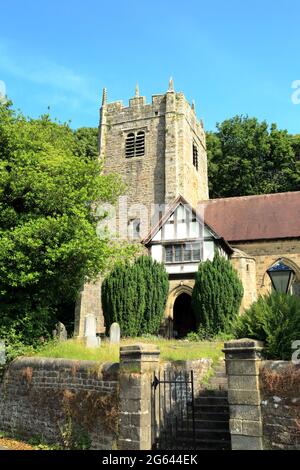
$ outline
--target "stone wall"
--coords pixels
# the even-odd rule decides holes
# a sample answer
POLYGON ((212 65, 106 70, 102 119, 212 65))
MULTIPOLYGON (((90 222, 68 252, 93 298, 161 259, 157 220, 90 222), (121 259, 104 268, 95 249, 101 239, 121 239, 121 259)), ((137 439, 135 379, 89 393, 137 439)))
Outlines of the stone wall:
MULTIPOLYGON (((50 443, 70 443, 70 431, 75 430, 75 441, 80 445, 89 443, 91 449, 106 450, 116 449, 131 450, 143 449, 150 450, 154 441, 152 407, 153 403, 152 398, 154 373, 162 379, 165 374, 179 379, 193 370, 195 395, 201 389, 204 378, 211 366, 212 361, 208 359, 172 362, 159 362, 159 349, 155 346, 148 344, 122 346, 120 353, 120 364, 101 364, 91 361, 79 361, 59 359, 31 358, 20 358, 11 363, 0 384, 0 430, 11 433, 25 439, 35 438, 50 443)), ((177 403, 185 398, 185 392, 190 393, 190 385, 182 393, 178 390, 177 403)))
MULTIPOLYGON (((120 354, 120 420, 118 444, 118 450, 149 450, 158 438, 164 426, 162 418, 169 409, 170 405, 170 389, 168 384, 162 384, 155 393, 151 385, 154 380, 154 375, 161 380, 168 379, 169 373, 172 380, 177 378, 179 380, 192 370, 194 374, 195 394, 199 392, 203 384, 203 379, 212 365, 211 359, 204 359, 193 361, 159 362, 159 351, 157 347, 149 344, 138 344, 121 347, 120 354), (158 403, 166 403, 167 408, 159 413, 158 403), (158 394, 160 392, 160 400, 158 394)), ((180 401, 186 402, 186 393, 191 393, 190 386, 181 388, 177 383, 177 394, 172 393, 171 406, 171 413, 175 413, 180 401)), ((171 384, 171 392, 174 391, 174 385, 171 384)))
POLYGON ((300 450, 300 365, 295 365, 290 362, 278 361, 266 361, 261 363, 260 372, 261 406, 262 414, 264 448, 274 450, 280 449, 289 450, 300 450))
POLYGON ((262 361, 263 343, 248 339, 225 342, 225 354, 228 379, 228 397, 230 408, 230 427, 232 446, 232 450, 265 450, 282 449, 286 450, 295 449, 300 450, 300 365, 296 365, 291 362, 275 361, 262 361))
POLYGON ((115 429, 118 418, 116 408, 118 404, 117 394, 118 388, 118 364, 108 364, 100 366, 96 362, 88 361, 76 361, 59 359, 21 358, 11 363, 0 386, 0 429, 17 435, 24 438, 31 438, 36 437, 51 443, 63 443, 63 432, 66 440, 69 431, 70 417, 79 440, 88 439, 93 449, 112 449, 115 445, 116 438, 115 429))
POLYGON ((257 299, 256 274, 256 264, 255 259, 242 251, 237 249, 235 249, 233 254, 231 258, 231 263, 235 270, 236 270, 243 285, 244 293, 240 308, 241 313, 251 306, 257 299))
POLYGON ((258 295, 263 295, 269 292, 271 287, 269 278, 266 272, 277 260, 284 259, 287 263, 291 262, 300 282, 300 239, 287 239, 285 240, 268 240, 249 242, 234 243, 234 247, 247 253, 249 256, 254 258, 256 263, 256 286, 258 295))

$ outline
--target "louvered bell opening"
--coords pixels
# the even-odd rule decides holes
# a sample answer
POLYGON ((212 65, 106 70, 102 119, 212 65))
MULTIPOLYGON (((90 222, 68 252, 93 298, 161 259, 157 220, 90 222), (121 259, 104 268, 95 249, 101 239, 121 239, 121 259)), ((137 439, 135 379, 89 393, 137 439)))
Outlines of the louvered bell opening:
POLYGON ((130 158, 134 157, 135 145, 135 137, 133 133, 127 135, 125 146, 125 152, 126 158, 130 158))
POLYGON ((144 156, 145 152, 145 133, 143 132, 139 132, 137 133, 136 142, 136 156, 144 156))

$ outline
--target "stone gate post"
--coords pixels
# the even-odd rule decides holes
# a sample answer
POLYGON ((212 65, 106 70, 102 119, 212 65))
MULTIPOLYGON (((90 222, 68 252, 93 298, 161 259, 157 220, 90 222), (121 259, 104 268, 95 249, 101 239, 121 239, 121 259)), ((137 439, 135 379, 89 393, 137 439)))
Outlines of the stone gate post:
POLYGON ((118 450, 150 450, 152 446, 151 425, 151 382, 153 378, 153 372, 158 369, 160 351, 157 346, 146 344, 137 344, 120 347, 120 373, 119 377, 120 393, 120 415, 118 445, 118 450))
POLYGON ((226 342, 224 345, 224 349, 226 365, 226 369, 228 377, 228 398, 230 409, 230 429, 232 446, 232 450, 263 450, 261 404, 259 385, 259 369, 261 358, 261 352, 263 348, 263 343, 249 339, 243 339, 226 342))

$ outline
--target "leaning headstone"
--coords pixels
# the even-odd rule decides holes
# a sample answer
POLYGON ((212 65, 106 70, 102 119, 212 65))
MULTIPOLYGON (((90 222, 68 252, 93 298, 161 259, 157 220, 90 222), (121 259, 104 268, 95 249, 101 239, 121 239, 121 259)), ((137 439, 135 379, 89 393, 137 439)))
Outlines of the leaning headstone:
POLYGON ((85 342, 86 346, 91 348, 95 347, 99 347, 101 342, 100 338, 96 335, 96 319, 94 315, 90 314, 85 316, 84 328, 84 332, 85 342))
POLYGON ((110 343, 112 344, 116 344, 120 343, 120 328, 119 324, 115 322, 110 326, 110 330, 109 334, 110 338, 110 343))
POLYGON ((59 341, 59 342, 66 341, 67 339, 67 332, 66 328, 64 324, 60 322, 58 322, 55 327, 55 329, 53 332, 53 337, 59 341))
POLYGON ((0 366, 5 365, 6 361, 5 344, 5 342, 4 341, 0 341, 0 366))

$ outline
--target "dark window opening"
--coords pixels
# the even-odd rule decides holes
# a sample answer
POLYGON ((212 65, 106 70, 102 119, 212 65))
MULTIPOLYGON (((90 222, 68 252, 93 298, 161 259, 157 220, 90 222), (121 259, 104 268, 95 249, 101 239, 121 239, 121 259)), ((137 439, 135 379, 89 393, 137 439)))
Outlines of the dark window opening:
POLYGON ((129 236, 133 239, 139 239, 140 237, 141 226, 141 222, 140 219, 133 219, 129 221, 129 236))
POLYGON ((138 132, 136 138, 136 156, 143 156, 145 152, 145 133, 143 132, 138 132))
POLYGON ((136 134, 132 132, 127 135, 125 143, 125 154, 126 158, 140 157, 145 155, 145 133, 144 131, 140 131, 136 133, 136 134))
POLYGON ((195 143, 193 143, 193 164, 197 171, 198 171, 199 162, 198 159, 198 149, 195 143))
POLYGON ((126 140, 125 149, 126 157, 129 158, 134 157, 135 140, 135 136, 134 133, 130 133, 129 135, 128 133, 126 140))

